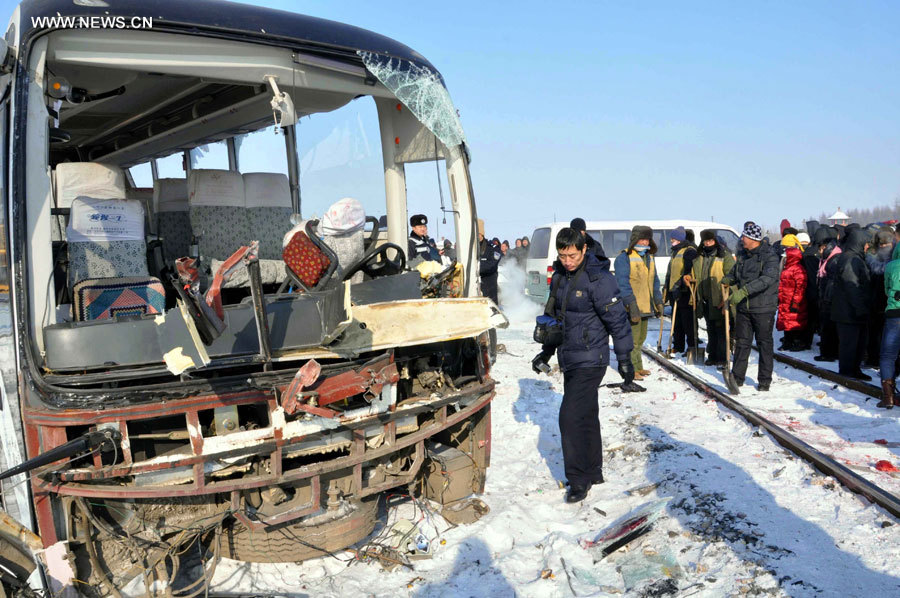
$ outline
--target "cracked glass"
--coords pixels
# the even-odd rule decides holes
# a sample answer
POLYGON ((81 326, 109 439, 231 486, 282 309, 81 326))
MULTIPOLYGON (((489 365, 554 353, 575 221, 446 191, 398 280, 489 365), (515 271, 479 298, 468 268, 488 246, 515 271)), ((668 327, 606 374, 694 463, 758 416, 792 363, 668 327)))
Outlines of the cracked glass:
POLYGON ((367 69, 387 88, 448 148, 456 147, 465 141, 465 135, 457 112, 439 74, 431 69, 403 60, 365 51, 357 51, 367 69))

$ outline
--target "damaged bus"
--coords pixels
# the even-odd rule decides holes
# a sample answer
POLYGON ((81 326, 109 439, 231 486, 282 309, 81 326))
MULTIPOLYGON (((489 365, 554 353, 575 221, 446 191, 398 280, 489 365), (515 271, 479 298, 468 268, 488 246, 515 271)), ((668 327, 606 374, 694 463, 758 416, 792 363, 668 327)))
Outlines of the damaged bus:
POLYGON ((31 586, 95 596, 161 593, 184 597, 207 589, 217 560, 298 561, 348 547, 372 533, 379 496, 395 487, 445 503, 482 491, 490 459, 491 351, 488 330, 505 325, 504 316, 479 291, 475 206, 464 132, 440 73, 421 55, 396 41, 352 26, 278 11, 218 1, 28 0, 17 6, 0 47, 0 179, 2 250, 0 254, 0 392, 0 495, 4 512, 40 537, 42 562, 30 579, 31 586), (456 261, 426 268, 407 257, 407 173, 424 163, 449 190, 445 213, 458 244, 456 261), (199 551, 200 574, 188 585, 174 583, 185 555, 199 551), (456 471, 427 465, 443 458, 464 464, 456 471), (357 157, 375 158, 375 168, 358 168, 357 157), (425 483, 429 471, 447 479, 425 483))

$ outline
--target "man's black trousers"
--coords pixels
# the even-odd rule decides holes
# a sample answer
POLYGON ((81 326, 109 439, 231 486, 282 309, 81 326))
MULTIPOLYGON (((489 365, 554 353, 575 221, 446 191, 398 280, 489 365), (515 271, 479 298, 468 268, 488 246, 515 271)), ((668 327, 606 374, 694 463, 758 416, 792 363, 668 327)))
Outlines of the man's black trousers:
POLYGON ((711 310, 705 310, 705 319, 708 338, 707 357, 712 361, 718 363, 724 363, 726 359, 725 324, 724 319, 713 319, 711 310))
POLYGON ((687 348, 696 346, 696 341, 694 333, 694 308, 690 303, 688 297, 684 299, 679 299, 674 323, 673 333, 673 350, 678 353, 682 353, 686 350, 685 341, 687 345, 687 348))
POLYGON ((735 340, 733 372, 735 379, 739 382, 743 382, 745 378, 754 335, 759 349, 759 364, 757 380, 759 384, 767 385, 771 383, 774 357, 773 327, 775 318, 775 312, 757 313, 745 313, 738 310, 734 328, 732 332, 735 340))
POLYGON ((598 390, 606 371, 606 367, 592 367, 572 370, 564 373, 564 393, 559 415, 559 419, 565 474, 570 486, 589 486, 593 482, 602 482, 602 446, 599 419, 598 390))
POLYGON ((865 323, 853 324, 835 322, 839 342, 839 373, 846 375, 854 375, 860 371, 860 365, 865 354, 868 335, 865 323))

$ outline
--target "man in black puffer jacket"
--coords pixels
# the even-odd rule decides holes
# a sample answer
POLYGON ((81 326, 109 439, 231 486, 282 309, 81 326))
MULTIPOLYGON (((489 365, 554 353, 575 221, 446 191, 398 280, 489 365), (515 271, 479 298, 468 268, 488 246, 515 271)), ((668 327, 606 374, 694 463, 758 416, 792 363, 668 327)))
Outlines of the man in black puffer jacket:
MULTIPOLYGON (((610 261, 587 252, 586 241, 579 231, 566 227, 557 234, 556 243, 559 259, 555 262, 551 288, 555 289, 545 313, 563 322, 563 342, 558 348, 558 362, 564 376, 564 394, 559 415, 559 423, 565 472, 569 485, 566 502, 579 502, 585 498, 591 485, 603 482, 602 465, 602 446, 599 421, 598 389, 609 363, 609 337, 612 336, 619 371, 628 386, 634 383, 634 368, 629 355, 633 347, 630 323, 615 279, 609 271, 610 261)), ((531 363, 535 373, 545 369, 557 347, 545 345, 531 363)))
POLYGON ((774 357, 773 327, 778 303, 779 268, 780 259, 769 244, 763 241, 762 229, 753 222, 746 222, 742 236, 743 249, 738 253, 736 265, 722 282, 731 286, 730 303, 738 308, 734 331, 735 344, 733 369, 732 373, 738 385, 743 385, 746 373, 753 337, 755 336, 759 349, 758 390, 768 391, 771 383, 774 357))
POLYGON ((831 317, 837 328, 839 344, 839 374, 863 380, 871 380, 871 377, 861 372, 860 364, 864 356, 867 340, 866 325, 871 307, 870 282, 870 274, 865 259, 870 237, 868 232, 859 228, 850 229, 842 245, 842 252, 837 258, 835 269, 835 281, 831 307, 831 317))

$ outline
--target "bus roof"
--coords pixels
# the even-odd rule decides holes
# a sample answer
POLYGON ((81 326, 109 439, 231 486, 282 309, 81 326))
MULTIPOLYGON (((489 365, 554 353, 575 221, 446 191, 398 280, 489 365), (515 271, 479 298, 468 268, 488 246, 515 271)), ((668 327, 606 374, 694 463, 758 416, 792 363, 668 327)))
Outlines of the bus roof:
POLYGON ((385 36, 357 27, 325 19, 278 10, 218 0, 112 0, 108 2, 68 0, 26 0, 20 4, 21 41, 27 46, 33 37, 50 29, 40 17, 123 17, 130 22, 131 17, 152 17, 154 30, 170 31, 201 30, 205 33, 230 38, 251 38, 255 41, 289 47, 334 58, 342 58, 361 65, 357 50, 368 51, 409 61, 428 68, 439 74, 427 59, 407 46, 385 36))

